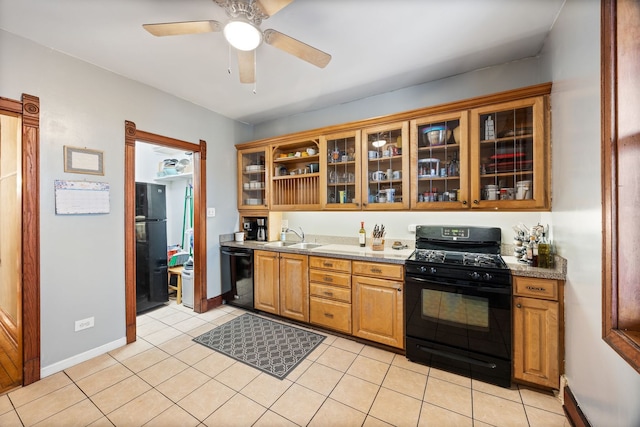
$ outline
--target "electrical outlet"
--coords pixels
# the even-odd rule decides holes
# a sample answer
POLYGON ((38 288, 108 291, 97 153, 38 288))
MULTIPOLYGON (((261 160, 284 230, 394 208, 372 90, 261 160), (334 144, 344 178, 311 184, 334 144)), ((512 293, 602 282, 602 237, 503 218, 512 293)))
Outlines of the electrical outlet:
POLYGON ((207 208, 207 217, 215 217, 216 213, 216 212, 215 208, 207 208))
POLYGON ((90 328, 94 326, 94 317, 90 317, 81 320, 77 320, 75 323, 75 330, 76 332, 82 330, 90 328))
POLYGON ((414 233, 416 232, 416 224, 412 224, 408 225, 408 231, 414 233))

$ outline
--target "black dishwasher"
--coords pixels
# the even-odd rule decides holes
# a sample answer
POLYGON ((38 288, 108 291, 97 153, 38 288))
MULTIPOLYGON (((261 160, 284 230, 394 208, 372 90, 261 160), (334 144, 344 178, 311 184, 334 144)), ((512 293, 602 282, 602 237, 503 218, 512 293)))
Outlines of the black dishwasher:
POLYGON ((221 268, 221 290, 223 299, 229 304, 251 310, 254 310, 254 293, 253 270, 253 249, 225 246, 221 246, 220 250, 221 268))

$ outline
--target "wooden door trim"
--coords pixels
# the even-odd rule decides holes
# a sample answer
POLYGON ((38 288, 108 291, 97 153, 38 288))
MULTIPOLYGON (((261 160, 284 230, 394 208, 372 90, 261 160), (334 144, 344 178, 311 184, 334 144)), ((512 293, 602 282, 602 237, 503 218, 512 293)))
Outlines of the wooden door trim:
POLYGON ((206 142, 201 140, 196 144, 143 131, 137 129, 135 123, 131 121, 125 121, 125 272, 126 332, 127 343, 135 342, 136 338, 136 306, 135 237, 134 231, 135 225, 135 142, 139 141, 193 152, 193 189, 194 211, 193 225, 194 235, 194 311, 198 313, 206 312, 208 308, 206 289, 207 260, 206 231, 206 142))
POLYGON ((28 94, 23 94, 21 101, 13 100, 0 97, 0 111, 22 117, 22 259, 22 337, 23 385, 28 385, 40 379, 40 340, 40 237, 39 220, 40 216, 39 173, 39 119, 40 107, 39 98, 28 94))

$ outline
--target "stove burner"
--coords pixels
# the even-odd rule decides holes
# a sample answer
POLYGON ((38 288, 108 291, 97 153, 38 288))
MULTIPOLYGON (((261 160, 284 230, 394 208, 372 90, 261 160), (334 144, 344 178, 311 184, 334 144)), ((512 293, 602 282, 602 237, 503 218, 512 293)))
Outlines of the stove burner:
POLYGON ((491 254, 471 253, 464 253, 463 260, 463 265, 467 265, 480 267, 484 267, 497 268, 501 267, 503 262, 499 256, 491 254))
POLYGON ((445 263, 446 252, 438 250, 416 250, 416 260, 426 262, 441 263, 445 263))

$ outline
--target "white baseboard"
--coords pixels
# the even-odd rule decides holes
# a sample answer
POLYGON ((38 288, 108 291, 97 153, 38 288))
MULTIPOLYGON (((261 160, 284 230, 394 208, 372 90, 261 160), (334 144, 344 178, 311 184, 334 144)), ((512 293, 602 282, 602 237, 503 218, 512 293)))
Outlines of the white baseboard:
POLYGON ((85 352, 71 357, 48 366, 41 368, 41 379, 46 377, 83 362, 106 353, 110 351, 126 345, 126 337, 122 337, 122 338, 85 352))

